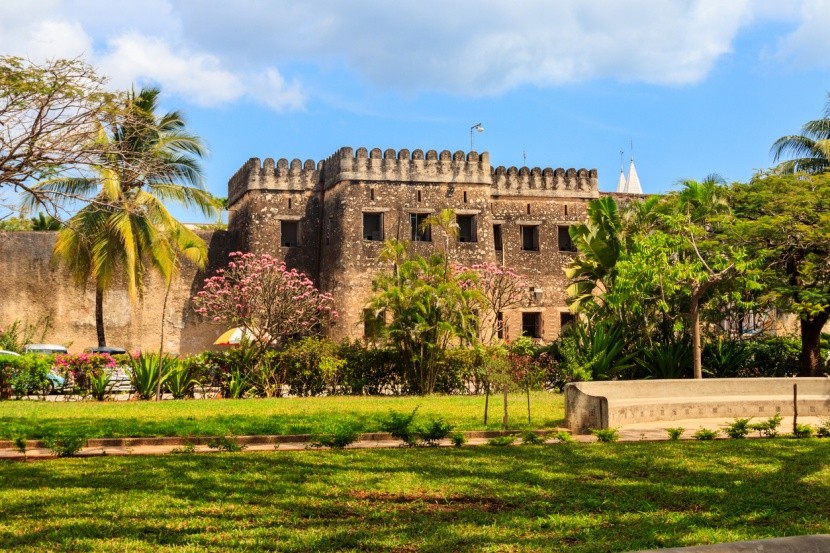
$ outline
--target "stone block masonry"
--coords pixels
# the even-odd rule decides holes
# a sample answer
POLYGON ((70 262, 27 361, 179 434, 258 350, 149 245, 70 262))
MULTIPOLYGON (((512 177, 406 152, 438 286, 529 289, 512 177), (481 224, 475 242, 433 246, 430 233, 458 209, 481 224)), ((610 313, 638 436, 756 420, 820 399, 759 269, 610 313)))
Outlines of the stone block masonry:
POLYGON ((281 160, 250 158, 229 181, 229 231, 235 245, 244 250, 274 255, 310 275, 321 289, 333 294, 341 317, 331 331, 332 338, 361 338, 364 334, 364 309, 370 297, 373 277, 387 268, 377 257, 385 238, 409 239, 412 251, 425 255, 446 248, 451 261, 469 265, 488 261, 506 265, 529 277, 527 299, 523 305, 503 315, 507 340, 526 334, 543 340, 554 340, 570 317, 565 301, 566 280, 563 269, 574 255, 567 227, 585 219, 587 201, 599 197, 596 169, 491 167, 488 153, 464 152, 352 148, 343 147, 323 161, 281 160), (449 240, 437 230, 425 237, 417 228, 425 217, 447 208, 453 210, 462 235, 449 240))

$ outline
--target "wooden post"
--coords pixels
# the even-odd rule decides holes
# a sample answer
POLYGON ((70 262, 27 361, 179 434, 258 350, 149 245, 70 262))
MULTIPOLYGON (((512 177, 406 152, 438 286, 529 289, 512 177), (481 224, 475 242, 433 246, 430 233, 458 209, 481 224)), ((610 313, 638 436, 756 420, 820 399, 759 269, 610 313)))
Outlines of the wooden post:
POLYGON ((793 384, 793 415, 794 413, 793 422, 793 434, 796 435, 797 433, 797 418, 798 414, 797 403, 797 384, 793 384))

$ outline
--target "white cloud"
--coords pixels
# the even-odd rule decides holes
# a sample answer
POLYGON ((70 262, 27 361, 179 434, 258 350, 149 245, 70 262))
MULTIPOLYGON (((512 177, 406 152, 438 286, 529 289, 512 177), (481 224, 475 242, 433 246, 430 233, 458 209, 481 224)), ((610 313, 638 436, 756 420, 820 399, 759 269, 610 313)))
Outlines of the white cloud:
POLYGON ((827 54, 830 49, 830 33, 828 33, 828 23, 830 23, 830 1, 824 0, 804 0, 799 13, 799 23, 795 30, 785 36, 780 40, 772 57, 779 61, 792 64, 800 69, 825 69, 830 68, 830 58, 827 54))

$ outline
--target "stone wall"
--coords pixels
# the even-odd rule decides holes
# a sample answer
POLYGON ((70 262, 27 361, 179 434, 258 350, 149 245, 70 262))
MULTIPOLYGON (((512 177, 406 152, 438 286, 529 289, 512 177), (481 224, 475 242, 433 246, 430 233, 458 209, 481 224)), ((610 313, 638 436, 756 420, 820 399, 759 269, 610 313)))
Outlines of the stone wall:
MULTIPOLYGON (((85 348, 97 345, 95 322, 95 289, 92 283, 85 287, 77 287, 64 269, 51 261, 56 232, 0 232, 0 256, 3 260, 3 270, 0 274, 0 288, 3 292, 0 304, 0 327, 4 328, 16 320, 31 323, 48 316, 53 327, 44 340, 68 346, 71 352, 80 352, 85 348)), ((143 298, 132 304, 125 286, 117 285, 105 295, 104 309, 108 345, 124 347, 129 350, 159 350, 161 317, 165 286, 159 275, 150 270, 146 276, 143 298)), ((173 285, 166 309, 165 350, 172 352, 195 353, 211 347, 213 341, 225 328, 202 323, 193 313, 189 301, 204 277, 193 265, 185 263, 173 285)), ((225 263, 228 249, 228 234, 223 231, 199 233, 209 246, 212 267, 225 263)))
POLYGON ((412 217, 427 216, 448 208, 473 223, 475 229, 470 241, 449 240, 436 230, 429 242, 412 242, 409 248, 422 255, 446 248, 452 261, 468 265, 488 261, 501 263, 527 275, 530 284, 525 305, 505 314, 507 338, 512 339, 522 334, 523 313, 539 313, 542 339, 551 340, 558 336, 563 315, 566 311, 564 267, 574 254, 560 240, 570 224, 584 220, 588 200, 598 197, 596 170, 538 168, 490 167, 488 153, 385 149, 342 148, 322 162, 251 159, 229 180, 230 232, 242 249, 274 255, 310 275, 322 290, 333 294, 340 318, 331 332, 333 337, 363 337, 363 310, 371 294, 371 282, 378 272, 389 269, 377 258, 384 238, 412 239, 412 217), (285 247, 281 229, 284 221, 298 221, 302 238, 297 246, 285 247), (524 227, 536 228, 538 248, 532 252, 522 248, 524 227), (366 215, 382 224, 376 236, 367 237, 363 227, 366 215), (503 249, 496 249, 496 227, 501 233, 503 249))

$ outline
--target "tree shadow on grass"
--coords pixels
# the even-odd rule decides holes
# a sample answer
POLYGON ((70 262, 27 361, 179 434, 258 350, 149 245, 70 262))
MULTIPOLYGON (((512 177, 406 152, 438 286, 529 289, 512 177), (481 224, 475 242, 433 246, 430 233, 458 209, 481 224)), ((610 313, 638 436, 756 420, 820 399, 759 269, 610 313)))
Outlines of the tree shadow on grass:
POLYGON ((530 447, 343 451, 75 459, 44 463, 0 463, 0 518, 14 523, 0 532, 0 547, 58 549, 81 534, 92 544, 184 547, 190 545, 209 549, 342 550, 409 550, 430 551, 495 549, 573 551, 615 551, 829 531, 826 515, 830 508, 825 465, 830 443, 815 441, 756 440, 747 442, 588 444, 530 447))

